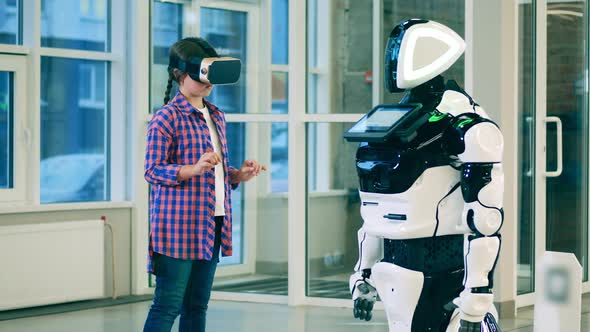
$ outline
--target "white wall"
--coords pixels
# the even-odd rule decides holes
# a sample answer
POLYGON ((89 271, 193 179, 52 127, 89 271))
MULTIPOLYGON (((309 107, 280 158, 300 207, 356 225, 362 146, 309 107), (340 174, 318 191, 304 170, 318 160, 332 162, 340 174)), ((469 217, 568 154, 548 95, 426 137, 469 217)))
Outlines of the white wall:
POLYGON ((517 227, 518 218, 517 211, 517 157, 516 144, 512 143, 517 141, 517 52, 518 30, 516 1, 468 0, 466 8, 468 21, 466 41, 468 45, 466 67, 466 89, 474 98, 500 126, 504 135, 505 144, 503 165, 505 174, 504 207, 505 217, 502 231, 502 247, 494 279, 495 301, 501 304, 501 317, 515 316, 516 283, 517 227), (469 34, 469 24, 474 29, 469 34))

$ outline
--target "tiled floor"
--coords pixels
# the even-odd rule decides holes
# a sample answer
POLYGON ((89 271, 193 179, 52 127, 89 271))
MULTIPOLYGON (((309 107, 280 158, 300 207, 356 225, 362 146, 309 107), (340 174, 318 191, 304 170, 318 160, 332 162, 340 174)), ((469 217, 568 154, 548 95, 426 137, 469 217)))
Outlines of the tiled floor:
MULTIPOLYGON (((350 309, 315 307, 294 308, 283 305, 228 302, 215 301, 210 304, 208 319, 208 331, 255 332, 282 332, 309 332, 313 331, 324 332, 387 332, 387 326, 384 311, 376 311, 372 322, 364 322, 353 320, 350 309)), ((67 313, 4 321, 0 321, 0 332, 58 332, 71 331, 98 332, 141 331, 151 302, 140 302, 129 304, 67 313)), ((533 313, 532 309, 525 309, 520 311, 517 319, 506 319, 499 321, 503 331, 533 332, 533 313)), ((590 299, 585 299, 584 304, 585 313, 582 318, 582 331, 590 331, 590 310, 590 299)), ((177 325, 171 330, 177 331, 177 325)))

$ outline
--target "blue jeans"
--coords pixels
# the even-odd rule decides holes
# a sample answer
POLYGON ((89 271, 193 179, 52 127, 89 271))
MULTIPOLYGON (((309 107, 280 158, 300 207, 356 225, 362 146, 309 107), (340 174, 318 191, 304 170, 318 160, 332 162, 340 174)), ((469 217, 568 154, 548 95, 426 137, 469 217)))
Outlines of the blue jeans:
POLYGON ((216 229, 213 260, 209 261, 203 260, 187 260, 177 259, 154 253, 153 261, 156 278, 155 296, 144 326, 144 332, 170 332, 176 317, 180 314, 179 332, 204 332, 206 325, 206 314, 216 267, 219 260, 219 253, 221 233, 221 228, 223 217, 215 217, 216 229))

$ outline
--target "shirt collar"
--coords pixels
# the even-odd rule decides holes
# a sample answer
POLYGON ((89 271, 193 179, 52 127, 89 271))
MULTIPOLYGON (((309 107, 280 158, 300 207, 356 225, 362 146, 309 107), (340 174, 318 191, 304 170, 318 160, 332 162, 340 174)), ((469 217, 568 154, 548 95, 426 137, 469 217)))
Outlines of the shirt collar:
MULTIPOLYGON (((181 111, 189 113, 193 113, 197 114, 202 113, 191 105, 188 101, 180 91, 178 91, 175 96, 172 100, 172 104, 173 104, 181 111)), ((217 112, 222 112, 218 108, 207 100, 203 98, 203 103, 207 108, 211 115, 217 112)))

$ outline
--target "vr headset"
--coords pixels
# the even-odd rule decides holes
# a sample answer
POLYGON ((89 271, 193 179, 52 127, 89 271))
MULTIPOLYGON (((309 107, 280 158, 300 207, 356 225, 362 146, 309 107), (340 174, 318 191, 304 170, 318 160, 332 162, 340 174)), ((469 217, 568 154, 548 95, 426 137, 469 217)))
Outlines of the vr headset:
POLYGON ((241 62, 238 58, 224 57, 212 57, 202 58, 196 57, 190 58, 187 62, 177 57, 170 58, 170 68, 176 68, 188 74, 192 79, 205 84, 213 84, 215 85, 230 84, 236 83, 239 79, 241 71, 241 62))

